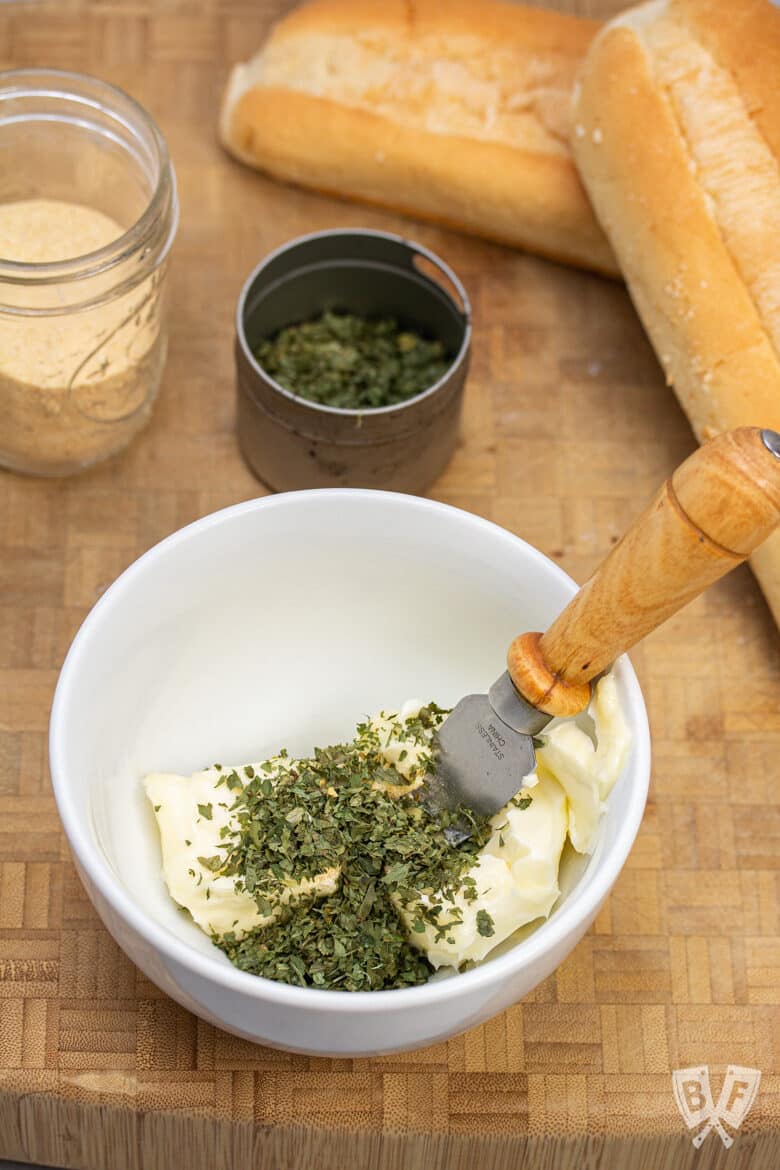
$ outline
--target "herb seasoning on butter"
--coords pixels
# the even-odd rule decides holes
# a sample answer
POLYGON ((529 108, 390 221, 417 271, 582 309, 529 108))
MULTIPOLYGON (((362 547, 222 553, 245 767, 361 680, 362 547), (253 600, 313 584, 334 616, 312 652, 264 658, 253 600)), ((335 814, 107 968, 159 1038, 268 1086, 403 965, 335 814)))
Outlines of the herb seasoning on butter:
POLYGON ((455 848, 442 831, 455 814, 433 816, 421 801, 421 786, 433 762, 436 733, 447 713, 437 706, 410 700, 394 713, 382 711, 358 727, 355 739, 296 761, 285 753, 234 768, 217 765, 189 776, 158 772, 145 776, 144 787, 160 831, 164 877, 171 896, 238 967, 248 972, 304 986, 349 990, 398 988, 426 981, 436 969, 461 970, 486 958, 523 926, 548 917, 559 896, 558 871, 566 838, 580 853, 593 850, 602 806, 623 765, 631 741, 611 674, 600 680, 590 707, 596 740, 570 720, 552 727, 538 746, 536 771, 518 779, 518 794, 488 821, 476 819, 472 838, 455 848))
MULTIPOLYGON (((295 984, 353 991, 405 986, 427 981, 433 970, 421 952, 412 946, 398 910, 411 912, 411 930, 422 932, 428 923, 441 938, 461 916, 452 899, 458 889, 469 901, 477 897, 476 882, 466 874, 490 834, 489 822, 465 810, 432 814, 416 797, 414 783, 403 786, 401 775, 381 757, 378 733, 370 723, 363 723, 353 743, 317 750, 312 758, 290 763, 284 755, 243 785, 235 800, 237 830, 225 834, 224 857, 208 861, 254 897, 261 914, 271 916, 277 906, 281 882, 311 879, 331 868, 339 871, 338 889, 326 899, 313 894, 287 904, 274 922, 237 938, 231 931, 214 940, 242 970, 295 984), (447 842, 442 829, 464 814, 475 824, 473 838, 456 848, 447 842), (421 891, 438 892, 435 901, 421 902, 421 891)), ((446 713, 432 703, 406 724, 404 732, 427 746, 446 713)), ((415 761, 415 778, 420 777, 432 759, 428 751, 415 761)), ((226 785, 238 778, 233 772, 226 777, 226 785)))
POLYGON ((290 325, 257 346, 253 353, 264 370, 290 393, 321 405, 354 410, 374 409, 401 403, 425 391, 443 376, 449 365, 442 342, 424 338, 415 332, 401 328, 394 318, 368 319, 353 314, 328 311, 311 321, 290 325))

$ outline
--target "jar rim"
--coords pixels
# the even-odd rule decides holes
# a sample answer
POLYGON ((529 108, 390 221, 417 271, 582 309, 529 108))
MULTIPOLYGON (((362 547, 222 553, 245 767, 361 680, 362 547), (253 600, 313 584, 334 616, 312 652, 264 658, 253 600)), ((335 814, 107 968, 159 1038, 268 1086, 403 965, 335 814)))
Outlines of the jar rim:
POLYGON ((141 215, 115 239, 95 250, 61 260, 43 263, 10 260, 0 256, 0 282, 26 286, 41 286, 91 278, 106 272, 128 260, 150 239, 167 204, 171 210, 171 223, 161 250, 156 254, 156 266, 163 261, 174 238, 178 221, 178 203, 174 170, 165 139, 153 118, 141 104, 122 88, 89 74, 52 68, 23 68, 0 72, 0 125, 3 99, 35 94, 60 95, 97 109, 108 110, 120 116, 125 111, 130 117, 120 119, 136 137, 138 124, 146 132, 153 147, 153 160, 157 170, 154 189, 141 215), (92 98, 76 89, 86 84, 93 92, 92 98))

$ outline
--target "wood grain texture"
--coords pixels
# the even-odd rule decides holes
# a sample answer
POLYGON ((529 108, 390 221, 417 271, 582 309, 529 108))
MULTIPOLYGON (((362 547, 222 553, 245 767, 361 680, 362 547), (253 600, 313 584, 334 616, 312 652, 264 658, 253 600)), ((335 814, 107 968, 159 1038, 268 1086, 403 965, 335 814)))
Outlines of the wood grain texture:
MULTIPOLYGON (((207 0, 203 2, 71 0, 64 5, 0 5, 0 63, 87 69, 124 86, 151 109, 168 138, 181 187, 182 217, 172 272, 172 337, 164 388, 151 426, 122 457, 77 479, 52 483, 0 473, 0 1155, 95 1170, 168 1170, 172 1166, 313 1170, 488 1166, 500 1170, 528 1163, 545 1170, 775 1167, 780 1160, 780 669, 775 627, 749 571, 742 566, 647 639, 633 656, 646 695, 655 745, 650 804, 628 864, 590 932, 563 965, 527 999, 488 1023, 433 1049, 375 1060, 318 1060, 258 1047, 223 1034, 171 1002, 133 967, 102 928, 80 886, 61 835, 49 787, 45 740, 51 696, 69 642, 90 607, 114 577, 151 544, 206 512, 263 493, 239 458, 233 432, 232 316, 246 272, 271 248, 300 232, 355 224, 408 232, 440 253, 464 279, 475 306, 474 356, 459 450, 431 494, 494 520, 537 545, 582 582, 695 443, 621 286, 477 241, 272 183, 230 161, 215 144, 215 116, 228 66, 252 50, 284 5, 273 0, 207 0), (716 1093, 728 1063, 760 1067, 764 1074, 757 1101, 728 1156, 713 1135, 695 1153, 672 1100, 670 1069, 709 1062, 716 1093)), ((581 6, 599 17, 614 10, 609 0, 581 6)))

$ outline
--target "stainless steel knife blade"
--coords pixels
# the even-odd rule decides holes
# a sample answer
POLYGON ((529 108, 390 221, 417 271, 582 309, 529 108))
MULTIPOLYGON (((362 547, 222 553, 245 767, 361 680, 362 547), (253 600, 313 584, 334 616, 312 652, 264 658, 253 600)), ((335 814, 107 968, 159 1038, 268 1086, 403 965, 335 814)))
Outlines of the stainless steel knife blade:
MULTIPOLYGON (((505 805, 522 788, 524 779, 535 767, 534 738, 552 718, 528 704, 514 687, 509 675, 506 671, 493 685, 487 694, 472 694, 460 700, 436 734, 435 773, 427 779, 425 799, 429 806, 453 809, 461 804, 481 815, 492 815, 505 805)), ((461 839, 468 835, 465 825, 461 839)))

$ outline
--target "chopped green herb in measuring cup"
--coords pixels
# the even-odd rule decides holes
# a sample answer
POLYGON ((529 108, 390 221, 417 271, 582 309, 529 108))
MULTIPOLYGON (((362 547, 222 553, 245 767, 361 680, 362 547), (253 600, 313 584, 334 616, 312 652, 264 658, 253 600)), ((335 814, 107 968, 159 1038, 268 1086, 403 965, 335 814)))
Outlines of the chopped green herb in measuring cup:
POLYGON ((427 340, 418 333, 402 328, 394 318, 369 319, 353 314, 327 311, 313 320, 288 326, 256 347, 254 354, 263 369, 291 393, 315 403, 332 407, 357 410, 374 409, 401 403, 423 392, 441 378, 450 365, 440 340, 427 340))

